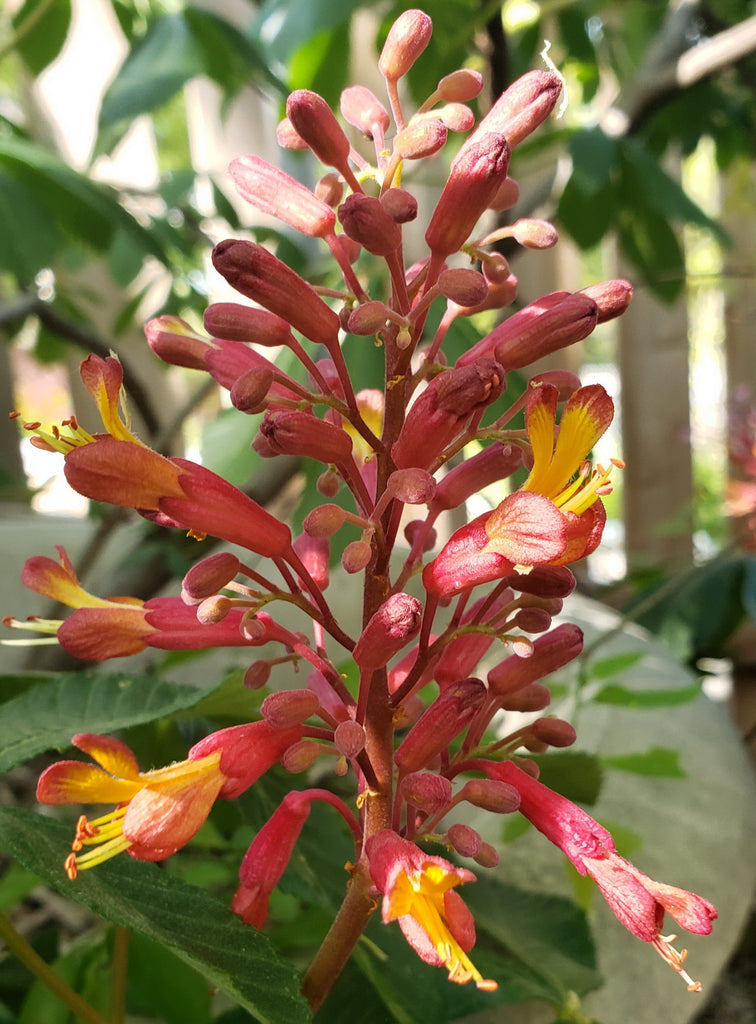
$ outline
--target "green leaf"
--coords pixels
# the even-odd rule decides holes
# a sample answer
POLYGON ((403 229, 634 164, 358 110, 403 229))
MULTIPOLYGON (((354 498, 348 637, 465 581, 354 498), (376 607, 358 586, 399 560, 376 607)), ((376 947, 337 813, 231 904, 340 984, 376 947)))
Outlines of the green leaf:
POLYGON ((694 683, 687 686, 663 689, 645 689, 641 690, 623 687, 618 684, 610 684, 602 688, 592 699, 599 703, 617 705, 637 709, 650 709, 677 706, 693 700, 701 694, 701 688, 699 683, 694 683))
POLYGON ((70 897, 111 922, 132 929, 165 946, 240 1003, 263 1024, 304 1024, 312 1018, 299 989, 299 977, 292 965, 279 956, 266 936, 243 924, 223 903, 161 871, 157 866, 126 857, 117 858, 80 874, 75 883, 68 882, 62 868, 63 855, 70 844, 70 827, 18 809, 0 808, 0 841, 5 849, 32 871, 70 897))
POLYGON ((33 75, 39 75, 59 54, 67 38, 71 21, 71 0, 27 0, 13 18, 13 30, 21 36, 16 43, 15 49, 22 58, 33 75))
POLYGON ((367 0, 268 0, 261 7, 252 28, 253 37, 264 51, 282 64, 301 46, 320 33, 332 30, 351 17, 354 11, 365 4, 367 0))
POLYGON ((601 763, 600 759, 593 755, 583 752, 564 751, 564 752, 535 755, 530 755, 529 759, 535 761, 540 769, 539 780, 545 785, 571 800, 587 804, 594 804, 598 798, 603 781, 601 763))
POLYGON ((171 683, 147 676, 107 675, 91 669, 80 673, 67 673, 31 688, 16 698, 5 703, 0 721, 0 773, 48 749, 63 749, 69 746, 73 735, 80 732, 108 732, 151 721, 197 704, 206 691, 198 688, 171 683))
POLYGON ((27 185, 2 172, 2 155, 0 154, 0 237, 0 269, 11 273, 25 286, 31 284, 39 271, 50 264, 57 254, 61 240, 51 210, 38 202, 36 192, 27 185))
POLYGON ((681 245, 675 233, 663 216, 643 205, 644 199, 636 194, 626 194, 621 198, 622 206, 617 217, 618 236, 622 250, 631 262, 637 267, 646 283, 653 292, 666 302, 673 302, 680 294, 684 279, 684 260, 681 245))
POLYGON ((591 680, 605 679, 617 675, 631 668, 640 662, 645 655, 645 651, 637 650, 612 655, 589 663, 588 675, 591 680))
POLYGON ((605 766, 619 770, 646 776, 678 778, 685 778, 686 774, 679 762, 679 752, 668 748, 654 747, 645 752, 623 755, 604 756, 600 759, 605 766))
POLYGON ((162 944, 137 933, 131 936, 128 951, 129 1010, 145 1017, 155 1017, 167 1024, 207 1024, 211 1019, 211 992, 206 980, 162 944))

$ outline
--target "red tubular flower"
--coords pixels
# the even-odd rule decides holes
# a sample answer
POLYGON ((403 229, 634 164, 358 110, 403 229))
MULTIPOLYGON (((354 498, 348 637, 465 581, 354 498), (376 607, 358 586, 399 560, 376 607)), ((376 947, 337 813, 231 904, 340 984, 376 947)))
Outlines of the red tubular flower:
POLYGON ((496 991, 497 982, 483 978, 468 956, 475 942, 475 929, 471 913, 454 889, 462 883, 476 880, 472 872, 454 866, 443 858, 427 855, 416 845, 400 837, 392 830, 384 830, 369 839, 366 844, 371 876, 379 892, 383 895, 382 914, 384 924, 397 919, 407 941, 426 963, 447 968, 450 981, 463 985, 473 980, 477 988, 486 991, 496 991))
POLYGON ((202 759, 220 750, 219 766, 225 778, 218 795, 224 799, 235 799, 255 782, 270 768, 277 763, 288 748, 302 738, 302 725, 296 724, 280 728, 272 727, 265 719, 219 730, 202 739, 190 749, 188 756, 190 760, 202 759))
POLYGON ((357 642, 352 655, 355 662, 361 669, 373 669, 385 666, 392 657, 418 634, 422 617, 422 604, 416 597, 403 593, 398 593, 389 597, 368 622, 357 642))
POLYGON ((574 624, 564 623, 534 641, 531 655, 525 659, 514 653, 495 666, 488 674, 487 678, 491 693, 499 696, 508 695, 546 676, 569 663, 581 654, 583 646, 583 634, 581 629, 574 624))
POLYGON ((429 766, 434 760, 470 723, 485 702, 487 695, 486 687, 480 679, 470 678, 458 682, 455 686, 447 688, 426 710, 410 730, 395 752, 394 759, 397 766, 404 772, 415 772, 429 766))
POLYGON ((516 146, 542 123, 555 107, 562 89, 562 81, 556 73, 535 70, 521 76, 500 96, 491 109, 480 122, 475 132, 475 137, 491 131, 504 133, 512 149, 516 146))
POLYGON ((391 26, 382 50, 378 64, 379 71, 389 82, 394 82, 406 74, 427 46, 432 33, 432 20, 426 13, 418 9, 408 9, 400 14, 391 26))
POLYGON ((262 928, 267 917, 270 896, 284 872, 311 808, 311 800, 307 792, 289 792, 271 817, 260 830, 248 849, 241 864, 239 875, 241 883, 232 901, 231 908, 246 923, 258 929, 262 928))
MULTIPOLYGON (((228 170, 240 195, 262 212, 276 217, 307 236, 323 238, 333 234, 336 220, 334 211, 308 189, 283 171, 254 155, 247 155, 233 160, 230 164, 228 170)), ((347 140, 347 154, 350 147, 347 140)))
POLYGON ((520 811, 534 826, 563 851, 581 875, 590 875, 599 887, 609 906, 622 924, 637 937, 652 944, 667 962, 678 971, 691 988, 698 990, 700 985, 692 981, 682 968, 684 955, 677 952, 661 934, 665 910, 688 932, 707 935, 718 912, 710 902, 690 892, 652 880, 617 854, 612 835, 584 811, 565 798, 555 793, 510 762, 482 766, 490 777, 512 784, 520 794, 520 811))

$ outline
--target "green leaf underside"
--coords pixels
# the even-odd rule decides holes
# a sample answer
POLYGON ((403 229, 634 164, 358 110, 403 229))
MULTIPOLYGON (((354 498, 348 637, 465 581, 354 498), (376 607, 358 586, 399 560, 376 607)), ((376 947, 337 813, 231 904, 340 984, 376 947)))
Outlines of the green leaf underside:
POLYGON ((69 746, 73 735, 83 732, 110 733, 116 730, 151 721, 197 704, 207 692, 203 689, 162 681, 149 676, 106 675, 94 670, 64 674, 50 681, 36 685, 4 704, 0 718, 0 771, 5 771, 47 749, 63 749, 69 746))
POLYGON ((649 709, 679 705, 690 702, 700 695, 701 689, 699 682, 685 686, 662 689, 648 689, 642 690, 626 688, 618 684, 610 684, 602 688, 593 698, 597 703, 611 704, 640 709, 649 709))
POLYGON ((19 809, 0 808, 0 842, 3 848, 48 883, 111 922, 136 931, 164 945, 239 1002, 263 1024, 303 1024, 311 1019, 310 1011, 299 990, 300 978, 292 965, 279 956, 267 937, 242 923, 225 905, 202 891, 177 880, 153 865, 123 856, 80 874, 74 883, 68 881, 63 870, 63 861, 72 833, 68 826, 19 809))
POLYGON ((604 756, 600 759, 605 766, 619 770, 646 776, 685 778, 686 774, 679 762, 679 752, 668 748, 654 747, 646 751, 623 755, 604 756))

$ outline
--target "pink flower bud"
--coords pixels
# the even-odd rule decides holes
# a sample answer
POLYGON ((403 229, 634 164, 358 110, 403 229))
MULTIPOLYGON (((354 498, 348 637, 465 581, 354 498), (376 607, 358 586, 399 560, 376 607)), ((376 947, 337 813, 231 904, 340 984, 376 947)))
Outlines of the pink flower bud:
POLYGON ((310 689, 296 689, 275 692, 265 698, 261 706, 261 712, 265 720, 275 729, 285 729, 304 722, 318 711, 319 703, 317 696, 310 689))
POLYGON ((489 206, 490 209, 499 212, 510 209, 515 206, 518 201, 520 190, 517 181, 507 176, 500 184, 494 197, 489 206))
POLYGON ((312 766, 323 751, 322 745, 308 739, 304 739, 290 745, 282 755, 280 761, 284 770, 290 773, 298 773, 306 771, 312 766))
POLYGON ((326 504, 317 507, 307 514, 303 522, 303 530, 313 538, 328 538, 338 531, 346 520, 346 512, 341 506, 334 504, 326 504))
POLYGON ((530 385, 549 384, 557 388, 558 392, 558 402, 566 402, 574 392, 582 386, 580 379, 576 374, 566 370, 550 370, 537 374, 530 378, 530 385))
POLYGON ((311 577, 320 590, 326 590, 329 584, 329 568, 330 546, 328 538, 316 538, 304 532, 296 538, 293 545, 295 552, 301 560, 311 577))
POLYGON ((260 689, 266 685, 270 677, 271 671, 271 666, 269 660, 259 660, 254 662, 245 670, 243 678, 243 685, 245 689, 255 690, 260 689))
POLYGON ((547 566, 535 565, 528 574, 516 574, 508 579, 509 586, 518 591, 547 598, 565 598, 575 589, 575 577, 569 568, 565 566, 547 566))
POLYGON ((234 383, 230 391, 230 399, 233 406, 240 411, 251 414, 263 411, 265 401, 269 394, 273 381, 273 370, 268 367, 256 367, 241 375, 234 383))
POLYGON ((334 732, 334 742, 336 747, 342 755, 350 759, 356 757, 365 747, 366 735, 363 726, 351 719, 339 723, 334 732))
POLYGON ((510 623, 510 627, 515 627, 520 629, 524 632, 533 634, 542 633, 549 629, 551 625, 552 617, 550 613, 544 608, 532 607, 519 609, 510 623))
POLYGON ((291 410, 275 411, 268 409, 260 425, 260 432, 275 453, 305 456, 327 463, 343 464, 345 460, 351 457, 352 439, 344 430, 320 419, 311 413, 291 410))
POLYGON ((558 232, 550 222, 534 218, 524 218, 516 221, 511 227, 512 235, 519 244, 527 248, 541 250, 553 247, 558 242, 558 232))
POLYGON ((524 713, 529 713, 541 711, 548 707, 551 701, 551 692, 548 687, 540 683, 536 682, 525 686, 520 689, 507 693, 497 701, 498 705, 506 710, 524 713))
POLYGON ((474 857, 475 862, 485 868, 493 868, 497 866, 500 860, 498 852, 491 844, 484 841, 481 845, 480 849, 474 857))
POLYGON ((542 357, 587 337, 596 326, 597 310, 595 303, 589 297, 576 294, 557 292, 541 298, 520 310, 494 329, 460 357, 456 365, 467 365, 476 358, 493 355, 509 370, 524 367, 542 357))
POLYGON ((483 359, 460 371, 456 368, 443 372, 434 378, 409 409, 399 436, 392 448, 392 458, 399 469, 413 466, 427 468, 449 443, 460 434, 472 413, 489 405, 500 396, 505 386, 505 375, 501 366, 493 360, 483 359))
POLYGON ((412 772, 403 777, 399 786, 401 795, 406 801, 430 815, 434 815, 440 812, 449 805, 452 799, 452 786, 450 780, 435 773, 427 772, 412 772))
POLYGON ((394 143, 394 151, 403 159, 421 159, 432 156, 439 152, 447 141, 448 129, 441 120, 437 118, 429 117, 414 119, 395 136, 394 143))
POLYGON ((541 71, 532 71, 518 78, 498 99, 476 129, 475 135, 491 131, 502 132, 507 138, 512 148, 516 146, 542 123, 554 108, 562 89, 562 81, 556 73, 541 71))
POLYGON ((144 329, 149 346, 158 357, 168 364, 202 370, 206 369, 205 358, 209 349, 208 339, 203 339, 183 320, 175 316, 163 315, 148 321, 144 329))
POLYGON ((483 87, 483 76, 478 72, 464 68, 458 69, 443 77, 439 82, 436 90, 436 94, 439 100, 449 102, 466 102, 475 98, 479 95, 483 87))
POLYGON ((506 176, 511 150, 507 140, 502 133, 480 134, 476 131, 463 145, 452 163, 449 177, 436 206, 425 234, 426 242, 434 255, 444 258, 460 249, 472 232, 478 220, 493 199, 501 182, 506 176))
POLYGON ((479 851, 483 841, 479 833, 471 827, 463 824, 455 823, 449 827, 447 834, 447 841, 460 856, 467 857, 474 857, 479 851))
POLYGON ((418 634, 421 624, 423 607, 420 601, 416 598, 404 593, 399 593, 389 597, 370 619, 364 628, 353 651, 353 660, 362 670, 371 670, 385 666, 396 653, 418 634))
POLYGON ((477 271, 467 268, 457 268, 442 271, 438 279, 438 288, 444 296, 460 306, 473 306, 485 300, 488 293, 488 285, 484 276, 477 271))
POLYGON ((628 282, 621 279, 615 279, 602 282, 581 289, 581 294, 586 294, 596 302, 598 309, 598 323, 603 323, 619 316, 629 307, 633 294, 633 286, 628 282))
POLYGON ((206 308, 204 315, 204 327, 213 337, 248 343, 252 343, 267 347, 275 347, 288 345, 292 339, 291 328, 287 321, 267 311, 231 302, 222 302, 212 304, 206 308))
POLYGON ((496 275, 492 277, 486 271, 488 261, 484 261, 482 266, 484 275, 489 283, 489 289, 487 297, 480 303, 471 307, 460 307, 457 315, 468 316, 491 309, 500 309, 511 304, 517 296, 518 279, 511 272, 500 281, 495 279, 496 275))
POLYGON ((395 470, 389 477, 387 483, 387 489, 392 496, 405 503, 413 505, 425 504, 432 500, 436 489, 436 481, 427 471, 417 468, 395 470))
POLYGON ((203 600, 197 607, 197 618, 200 623, 204 625, 211 625, 222 621, 228 614, 232 607, 230 600, 226 597, 221 595, 214 595, 203 600))
POLYGON ((530 727, 532 735, 539 741, 554 747, 567 747, 572 745, 577 738, 575 729, 570 723, 560 719, 547 717, 538 719, 530 727))
POLYGON ((459 795, 466 801, 480 808, 496 813, 512 813, 518 809, 520 801, 519 793, 515 787, 507 783, 492 779, 470 779, 465 783, 459 795))
POLYGON ((338 340, 339 317, 299 275, 261 246, 244 240, 228 239, 215 246, 212 257, 215 268, 236 290, 282 318, 311 341, 322 344, 327 348, 338 340))
POLYGON ((239 559, 233 554, 229 552, 223 552, 208 557, 196 563, 185 575, 182 582, 181 596, 185 603, 190 605, 199 603, 206 598, 214 595, 234 579, 239 571, 240 565, 239 559))
POLYGON ((391 26, 379 59, 378 66, 380 73, 390 82, 396 81, 406 74, 428 45, 432 32, 432 21, 428 15, 417 9, 409 9, 400 14, 391 26))
POLYGON ((340 479, 336 473, 332 470, 328 469, 321 474, 317 479, 316 486, 318 493, 324 497, 332 498, 337 495, 340 488, 340 479))
POLYGON ((471 678, 462 681, 444 693, 433 702, 411 729, 395 752, 395 762, 402 771, 415 772, 429 765, 469 724, 487 699, 487 689, 480 679, 471 678))
POLYGON ((342 200, 344 188, 343 184, 337 172, 329 172, 321 177, 316 184, 314 189, 315 195, 329 206, 335 209, 342 200))
POLYGON ((310 237, 323 237, 334 234, 335 215, 333 210, 303 185, 281 170, 254 155, 248 155, 233 160, 229 166, 229 172, 240 195, 263 213, 274 216, 298 231, 310 237))
POLYGON ((350 144, 328 103, 317 93, 304 89, 299 89, 290 94, 286 105, 287 115, 298 134, 309 146, 315 155, 322 163, 341 169, 347 164, 350 151, 350 144))
POLYGON ((381 195, 380 200, 385 210, 397 224, 409 223, 416 218, 418 207, 417 201, 411 193, 404 189, 397 187, 388 189, 381 195))
POLYGON ((390 255, 398 249, 401 243, 401 230, 398 225, 386 210, 378 198, 353 192, 338 209, 339 219, 347 235, 374 255, 383 256, 390 255))
POLYGON ((373 139, 377 127, 383 133, 389 128, 390 120, 388 112, 370 89, 361 85, 352 85, 342 91, 340 99, 340 110, 345 120, 369 139, 373 139))
POLYGON ((342 555, 341 564, 345 571, 350 574, 356 574, 366 568, 372 557, 372 550, 371 546, 367 541, 361 540, 357 540, 347 545, 342 555))
POLYGON ((502 661, 489 672, 487 677, 491 693, 500 696, 508 694, 542 678, 569 663, 581 654, 583 645, 583 634, 579 627, 572 624, 565 623, 533 641, 533 654, 526 659, 513 654, 502 661))
POLYGON ((420 532, 424 533, 423 551, 430 551, 435 547, 437 538, 437 531, 434 529, 426 530, 424 521, 415 520, 407 523, 404 528, 404 535, 410 547, 414 547, 415 539, 416 535, 420 532))
POLYGON ((298 150, 300 151, 309 149, 308 145, 297 132, 288 117, 284 117, 278 124, 276 130, 276 135, 278 143, 282 148, 292 150, 298 150))
POLYGON ((377 300, 370 300, 359 305, 350 312, 347 322, 346 329, 349 333, 360 336, 366 336, 376 334, 384 330, 395 314, 382 302, 377 300))
POLYGON ((441 121, 449 130, 457 132, 468 132, 473 126, 475 122, 475 117, 472 111, 465 104, 457 102, 450 102, 435 111, 441 121))
POLYGON ((489 445, 480 452, 451 469, 438 483, 433 502, 433 510, 446 510, 459 507, 470 497, 491 484, 505 479, 522 466, 522 449, 518 446, 508 444, 498 441, 489 445))

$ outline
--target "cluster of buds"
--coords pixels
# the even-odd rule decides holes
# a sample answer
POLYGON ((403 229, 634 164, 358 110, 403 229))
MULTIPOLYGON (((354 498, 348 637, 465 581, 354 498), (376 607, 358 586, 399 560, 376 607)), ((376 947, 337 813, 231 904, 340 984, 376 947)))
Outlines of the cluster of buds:
POLYGON ((379 59, 389 106, 362 85, 344 90, 340 114, 373 145, 374 159, 362 156, 322 97, 304 89, 291 94, 277 137, 285 147, 309 150, 326 169, 312 190, 253 155, 233 160, 229 173, 241 195, 258 209, 329 248, 344 284, 328 288, 311 285, 261 244, 232 238, 214 247, 213 265, 242 299, 209 306, 202 334, 174 316, 160 316, 145 328, 150 346, 163 361, 210 373, 242 413, 262 415, 254 449, 266 458, 286 454, 322 462, 319 490, 325 501, 309 513, 299 536, 237 488, 199 464, 154 453, 133 434, 120 410, 122 371, 115 358, 88 357, 81 375, 101 414, 105 431, 90 435, 74 419, 49 431, 28 423, 37 446, 64 454, 67 482, 87 498, 132 508, 158 524, 218 538, 242 550, 209 555, 188 571, 179 596, 147 600, 96 597, 82 590, 69 559, 31 558, 24 571, 25 584, 76 609, 65 622, 9 622, 50 632, 75 656, 94 661, 143 650, 277 645, 274 656, 250 661, 244 684, 264 688, 274 664, 308 662, 306 686, 267 694, 260 721, 214 732, 191 749, 185 762, 141 774, 132 753, 118 741, 84 734, 73 742, 100 763, 61 762, 46 770, 38 785, 42 802, 114 802, 118 809, 94 821, 81 818, 67 867, 70 877, 121 851, 149 861, 170 855, 194 835, 217 798, 233 799, 275 763, 292 773, 333 772, 354 778, 353 807, 326 788, 293 789, 250 844, 232 909, 258 929, 315 799, 337 810, 355 840, 343 908, 303 980, 311 1005, 319 1006, 377 904, 424 961, 446 968, 451 981, 495 989, 470 958, 476 929, 457 887, 475 879, 473 872, 425 849, 431 842, 486 869, 498 861, 497 851, 459 817, 467 804, 498 814, 522 813, 597 884, 624 925, 658 950, 695 987, 661 929, 665 910, 692 932, 707 933, 717 912, 699 896, 653 882, 618 856, 610 835, 578 808, 540 784, 527 752, 571 745, 574 727, 548 713, 551 693, 543 679, 581 654, 583 634, 572 624, 551 625, 576 582, 569 566, 594 550, 601 539, 612 466, 591 465, 591 451, 612 420, 614 404, 605 390, 560 370, 527 375, 528 364, 586 337, 598 324, 622 313, 632 297, 629 283, 614 279, 576 293, 554 292, 517 310, 450 365, 442 347, 455 319, 505 307, 516 297, 517 279, 493 244, 504 235, 535 249, 555 244, 553 227, 525 218, 497 230, 478 226, 487 213, 513 207, 519 191, 507 168, 515 148, 553 112, 563 84, 554 71, 533 71, 513 83, 477 125, 470 104, 483 88, 480 74, 464 68, 445 77, 411 117, 404 109, 398 84, 428 43, 432 21, 420 10, 407 10, 392 26, 379 59), (426 258, 405 266, 403 227, 418 216, 417 202, 400 181, 443 149, 449 132, 466 133, 425 231, 426 258), (348 524, 361 532, 344 550, 341 564, 362 604, 359 628, 341 622, 327 597, 331 539, 348 524), (493 484, 507 496, 436 544, 438 518, 493 484), (359 338, 383 348, 384 390, 360 388, 359 338), (302 366, 298 379, 283 372, 260 349, 289 349, 302 366), (312 637, 276 622, 276 601, 295 606, 312 637), (377 295, 358 261, 365 251, 374 281, 376 261, 385 264, 386 289, 377 295), (508 377, 515 370, 527 383, 519 398, 506 401, 508 377), (335 666, 351 657, 358 682, 350 689, 335 666), (425 328, 432 304, 442 307, 435 332, 425 328), (493 665, 481 678, 480 661, 488 653, 493 665), (343 345, 345 333, 355 360, 348 366, 343 345))

